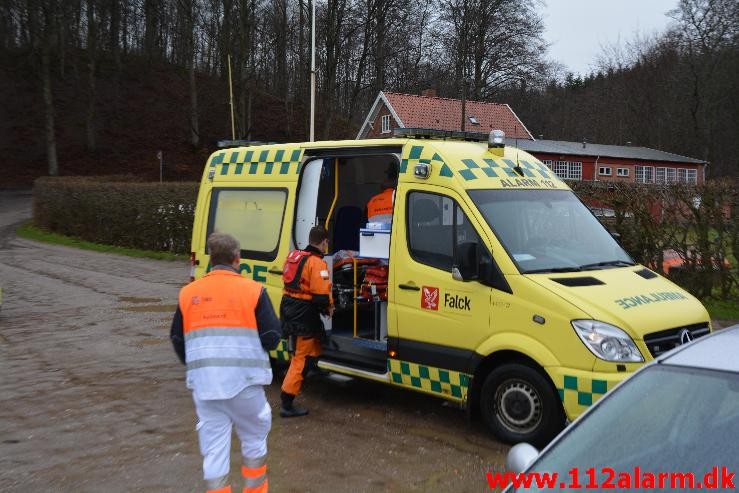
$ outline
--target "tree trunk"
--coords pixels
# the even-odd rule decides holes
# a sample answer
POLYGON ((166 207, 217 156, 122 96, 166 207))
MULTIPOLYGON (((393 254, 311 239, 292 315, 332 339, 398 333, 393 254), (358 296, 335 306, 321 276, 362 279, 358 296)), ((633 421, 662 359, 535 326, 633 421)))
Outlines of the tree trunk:
POLYGON ((95 2, 88 0, 87 5, 87 21, 88 25, 87 40, 88 64, 88 104, 86 116, 86 136, 87 150, 94 153, 97 149, 96 144, 95 113, 96 97, 96 35, 95 2))
POLYGON ((191 105, 190 110, 190 130, 191 144, 193 148, 198 148, 200 144, 199 137, 199 125, 198 110, 195 65, 195 58, 194 52, 190 64, 189 72, 190 94, 191 105))
POLYGON ((121 72, 120 41, 119 43, 120 33, 120 23, 121 9, 120 0, 110 0, 111 15, 110 20, 110 31, 109 46, 117 74, 121 72))
POLYGON ((144 52, 148 62, 151 63, 156 55, 158 54, 158 40, 159 20, 161 3, 157 0, 144 0, 144 42, 144 52))
POLYGON ((43 91, 43 97, 45 120, 45 137, 47 154, 48 172, 50 176, 58 176, 59 172, 58 166, 55 135, 54 109, 52 92, 49 48, 45 45, 42 50, 41 71, 43 91))

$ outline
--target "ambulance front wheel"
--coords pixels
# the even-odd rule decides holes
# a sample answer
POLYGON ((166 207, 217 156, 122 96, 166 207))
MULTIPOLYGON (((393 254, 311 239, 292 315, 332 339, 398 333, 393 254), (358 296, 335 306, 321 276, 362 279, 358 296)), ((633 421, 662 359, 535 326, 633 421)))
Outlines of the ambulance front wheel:
POLYGON ((540 372, 530 366, 519 363, 509 363, 497 367, 487 376, 482 387, 480 399, 481 414, 487 426, 495 436, 507 443, 527 442, 543 448, 564 426, 565 421, 564 414, 558 395, 548 379, 540 372))

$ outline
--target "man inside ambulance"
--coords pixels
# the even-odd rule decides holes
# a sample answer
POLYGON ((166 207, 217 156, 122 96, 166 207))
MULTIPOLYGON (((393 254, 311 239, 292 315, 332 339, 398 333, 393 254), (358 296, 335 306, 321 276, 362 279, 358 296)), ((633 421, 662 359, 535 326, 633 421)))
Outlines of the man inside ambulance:
POLYGON ((374 195, 369 201, 367 205, 367 223, 382 223, 389 224, 392 222, 393 208, 395 193, 395 189, 397 182, 397 172, 393 162, 388 167, 385 178, 382 183, 382 191, 378 194, 374 195))

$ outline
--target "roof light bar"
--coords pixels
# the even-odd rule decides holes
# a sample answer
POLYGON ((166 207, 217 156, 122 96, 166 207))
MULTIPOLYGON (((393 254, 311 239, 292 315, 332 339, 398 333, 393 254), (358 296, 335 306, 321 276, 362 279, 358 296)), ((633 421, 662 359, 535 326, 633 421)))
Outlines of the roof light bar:
POLYGON ((505 133, 501 130, 492 130, 489 135, 488 140, 488 148, 500 148, 504 147, 505 143, 505 133))
POLYGON ((426 139, 447 139, 480 142, 488 142, 488 134, 480 132, 452 131, 424 128, 396 128, 394 131, 394 136, 399 137, 426 139))

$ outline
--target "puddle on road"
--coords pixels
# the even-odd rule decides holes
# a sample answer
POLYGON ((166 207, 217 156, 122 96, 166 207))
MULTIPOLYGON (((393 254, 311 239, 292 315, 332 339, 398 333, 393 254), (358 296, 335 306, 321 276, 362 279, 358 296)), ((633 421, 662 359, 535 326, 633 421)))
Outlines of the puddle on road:
POLYGON ((119 310, 134 312, 143 312, 152 313, 161 312, 174 313, 177 307, 177 304, 170 304, 166 305, 146 305, 126 307, 119 308, 119 310))
POLYGON ((123 302, 136 303, 156 303, 161 301, 161 298, 141 297, 133 297, 123 296, 119 297, 119 301, 123 302))

